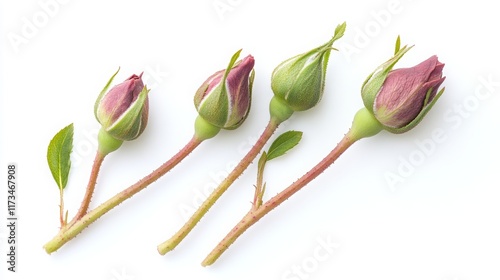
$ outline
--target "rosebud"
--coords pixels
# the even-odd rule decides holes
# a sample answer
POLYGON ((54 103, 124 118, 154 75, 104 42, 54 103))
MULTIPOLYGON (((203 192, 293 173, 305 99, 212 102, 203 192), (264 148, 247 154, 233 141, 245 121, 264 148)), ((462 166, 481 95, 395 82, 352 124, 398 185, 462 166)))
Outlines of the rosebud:
POLYGON ((293 57, 286 60, 277 66, 272 73, 271 82, 271 86, 275 96, 294 111, 302 111, 307 110, 313 107, 321 100, 324 90, 326 71, 330 53, 332 49, 333 42, 342 37, 345 31, 346 22, 336 27, 335 33, 331 40, 320 46, 305 53, 293 57))
POLYGON ((138 76, 134 74, 123 82, 115 86, 105 93, 119 70, 110 78, 110 79, 97 99, 94 108, 95 117, 102 126, 100 134, 105 133, 105 136, 99 134, 99 137, 114 138, 121 145, 121 141, 136 139, 144 130, 147 124, 148 118, 148 97, 147 95, 149 91, 142 81, 142 73, 138 76))
POLYGON ((445 79, 442 75, 444 64, 438 61, 437 56, 432 56, 414 67, 391 70, 398 61, 411 47, 404 47, 399 50, 399 37, 398 39, 395 56, 382 65, 366 79, 362 87, 362 96, 365 106, 383 126, 387 130, 394 133, 402 133, 407 131, 414 127, 418 124, 439 98, 445 89, 438 90, 445 79))
POLYGON ((246 118, 249 112, 251 103, 251 95, 254 76, 254 58, 250 55, 237 62, 236 61, 241 51, 241 49, 233 55, 228 67, 224 70, 220 70, 208 78, 200 87, 197 91, 194 97, 194 103, 200 117, 210 125, 214 126, 217 131, 221 129, 234 129, 240 126, 246 118))

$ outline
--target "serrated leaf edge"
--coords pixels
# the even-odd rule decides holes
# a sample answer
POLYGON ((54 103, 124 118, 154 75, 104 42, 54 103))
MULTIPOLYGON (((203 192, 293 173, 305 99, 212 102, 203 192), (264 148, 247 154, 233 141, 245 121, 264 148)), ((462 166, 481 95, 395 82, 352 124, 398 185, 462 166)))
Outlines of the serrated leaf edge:
POLYGON ((58 132, 54 136, 51 140, 48 147, 47 154, 47 159, 50 170, 54 179, 60 190, 66 187, 68 177, 71 165, 70 155, 72 151, 73 141, 74 127, 72 122, 71 124, 65 127, 58 132), (53 153, 56 153, 56 163, 54 164, 51 159, 53 153), (63 164, 67 164, 67 170, 63 170, 63 164))
POLYGON ((279 157, 283 155, 296 146, 300 142, 303 132, 299 131, 290 130, 290 131, 285 132, 276 138, 273 142, 268 150, 267 155, 267 162, 275 158, 279 157), (285 149, 279 150, 285 145, 290 145, 284 148, 285 149))

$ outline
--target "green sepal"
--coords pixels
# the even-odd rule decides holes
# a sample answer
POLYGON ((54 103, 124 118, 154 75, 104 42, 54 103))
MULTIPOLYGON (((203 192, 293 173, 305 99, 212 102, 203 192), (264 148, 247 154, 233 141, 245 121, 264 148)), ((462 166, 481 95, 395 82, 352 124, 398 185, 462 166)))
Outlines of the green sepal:
POLYGON ((400 37, 399 34, 396 40, 395 46, 395 50, 394 55, 395 55, 399 52, 400 48, 400 43, 401 45, 400 38, 400 37))
MULTIPOLYGON (((234 66, 242 50, 241 49, 234 53, 230 60, 222 78, 217 87, 213 88, 211 92, 207 94, 203 101, 198 106, 198 112, 205 120, 209 120, 213 125, 228 129, 234 129, 238 127, 242 122, 240 122, 234 126, 226 128, 226 124, 230 118, 230 112, 229 107, 230 97, 226 87, 226 83, 227 77, 234 66), (227 110, 227 112, 221 112, 221 110, 227 110)), ((202 96, 201 92, 205 92, 208 86, 207 84, 205 88, 200 88, 194 96, 202 96)), ((252 79, 253 82, 253 76, 252 79)))
MULTIPOLYGON (((227 122, 231 119, 231 118, 230 114, 232 110, 229 110, 229 105, 231 98, 230 94, 227 89, 226 86, 227 77, 234 66, 239 57, 242 50, 243 49, 241 49, 236 52, 233 55, 230 60, 219 85, 220 86, 222 86, 221 91, 219 95, 219 101, 215 108, 226 108, 228 111, 224 114, 219 114, 222 116, 220 117, 225 116, 222 127, 226 127, 227 122)), ((235 127, 233 128, 235 128, 239 126, 239 125, 235 127)))
MULTIPOLYGON (((361 88, 361 93, 363 102, 366 108, 373 114, 373 107, 376 96, 380 90, 389 73, 395 65, 403 56, 406 52, 410 50, 413 46, 408 47, 406 44, 403 48, 396 47, 398 50, 396 54, 390 59, 381 65, 365 79, 361 88)), ((395 44, 398 45, 398 43, 395 44)))
POLYGON ((97 115, 97 111, 100 103, 102 99, 107 92, 111 84, 115 77, 118 73, 120 70, 120 66, 117 71, 113 74, 104 87, 100 93, 95 103, 94 108, 94 114, 97 120, 98 120, 97 115))
POLYGON ((346 22, 342 22, 344 23, 338 25, 335 30, 334 33, 334 35, 331 41, 332 43, 339 39, 344 35, 346 28, 346 22))
POLYGON ((429 104, 427 104, 433 89, 434 88, 430 88, 427 92, 423 107, 419 114, 409 123, 405 126, 400 128, 395 128, 384 126, 384 129, 392 133, 398 134, 406 132, 418 125, 428 112, 434 105, 444 92, 445 88, 443 88, 440 90, 429 104))
POLYGON ((343 36, 346 28, 345 22, 336 27, 334 35, 328 42, 305 53, 297 55, 282 62, 273 70, 271 82, 271 86, 274 94, 286 102, 289 107, 296 111, 302 111, 307 110, 315 106, 321 100, 325 84, 327 67, 331 50, 337 50, 331 46, 334 42, 343 36))
POLYGON ((208 120, 215 126, 224 127, 228 119, 228 113, 229 99, 227 91, 225 89, 224 83, 219 83, 211 92, 207 94, 207 95, 199 106, 198 111, 199 115, 208 120))
POLYGON ((107 130, 108 133, 119 140, 132 140, 137 138, 141 133, 143 129, 144 123, 143 125, 142 111, 144 107, 144 103, 146 102, 149 91, 145 85, 144 87, 134 102, 107 130))
POLYGON ((319 54, 312 60, 307 57, 303 57, 296 61, 296 65, 300 64, 300 70, 296 77, 295 81, 288 92, 284 97, 288 104, 296 111, 303 111, 314 107, 321 100, 325 83, 325 76, 326 70, 323 66, 325 61, 329 59, 330 48, 324 52, 319 54))
POLYGON ((223 82, 224 80, 224 89, 225 87, 225 82, 230 71, 234 66, 234 65, 239 57, 240 53, 241 53, 242 49, 241 49, 236 52, 235 52, 231 58, 225 71, 224 75, 222 79, 223 82))

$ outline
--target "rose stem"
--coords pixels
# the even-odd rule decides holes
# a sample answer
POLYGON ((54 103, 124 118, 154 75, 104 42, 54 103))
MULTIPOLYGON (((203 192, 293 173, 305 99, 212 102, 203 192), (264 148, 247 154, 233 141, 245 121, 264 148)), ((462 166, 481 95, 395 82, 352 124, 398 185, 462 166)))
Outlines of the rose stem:
POLYGON ((264 216, 305 186, 318 176, 337 160, 339 156, 343 154, 350 146, 358 140, 375 135, 382 130, 381 126, 366 109, 361 109, 355 116, 352 127, 349 131, 337 145, 328 155, 309 171, 288 187, 266 202, 256 209, 251 209, 243 218, 206 257, 202 262, 202 266, 207 266, 213 264, 228 248, 240 235, 264 216))
POLYGON ((59 212, 61 228, 64 226, 65 226, 66 222, 64 218, 64 203, 63 192, 63 188, 60 188, 60 194, 59 192, 60 198, 60 204, 59 206, 60 210, 59 212))
POLYGON ((188 143, 188 144, 169 160, 163 164, 151 173, 131 186, 112 197, 93 210, 89 212, 77 221, 71 224, 71 226, 62 228, 58 234, 50 241, 44 245, 44 248, 49 254, 57 250, 73 238, 96 220, 119 204, 145 188, 165 174, 173 168, 195 149, 195 148, 204 141, 195 136, 188 143))
POLYGON ((98 151, 96 154, 91 172, 89 180, 86 191, 80 207, 77 213, 69 224, 69 227, 77 221, 87 213, 92 196, 94 192, 97 179, 99 171, 103 161, 107 154, 98 151))
POLYGON ((276 130, 281 122, 276 118, 271 117, 270 121, 258 140, 252 148, 233 170, 219 185, 210 195, 189 219, 170 239, 160 244, 157 248, 159 253, 163 255, 172 250, 185 238, 201 219, 222 195, 231 185, 244 171, 246 169, 259 153, 265 144, 276 130))

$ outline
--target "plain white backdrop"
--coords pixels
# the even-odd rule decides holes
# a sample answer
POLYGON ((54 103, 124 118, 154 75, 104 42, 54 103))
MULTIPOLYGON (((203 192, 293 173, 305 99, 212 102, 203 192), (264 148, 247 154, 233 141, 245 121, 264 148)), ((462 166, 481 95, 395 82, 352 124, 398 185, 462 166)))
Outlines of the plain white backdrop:
POLYGON ((0 111, 1 115, 1 217, 6 217, 6 176, 8 163, 18 164, 18 190, 17 273, 7 272, 7 226, 0 226, 1 279, 92 279, 115 280, 174 279, 282 279, 487 280, 500 279, 500 192, 498 180, 500 93, 498 14, 491 1, 454 2, 395 0, 359 1, 256 1, 234 0, 185 1, 102 1, 42 0, 34 1, 1 1, 0 111), (327 42, 338 24, 347 21, 346 35, 334 44, 340 50, 331 54, 323 100, 313 110, 297 113, 278 130, 303 130, 303 141, 287 155, 268 164, 266 172, 267 199, 290 184, 325 156, 349 129, 353 115, 362 105, 359 88, 367 75, 392 55, 396 36, 401 35, 403 44, 416 45, 396 67, 409 67, 435 54, 445 65, 445 93, 421 124, 409 132, 398 136, 384 132, 355 144, 327 171, 241 236, 213 267, 200 267, 202 259, 249 209, 257 170, 252 164, 175 251, 160 257, 155 247, 172 235, 212 188, 243 157, 268 122, 268 103, 272 96, 269 74, 281 61, 327 42), (105 159, 91 206, 95 206, 150 172, 183 147, 192 136, 196 113, 192 99, 197 87, 212 73, 225 67, 232 54, 242 47, 242 56, 252 54, 256 60, 252 109, 245 123, 235 131, 225 131, 203 144, 171 172, 128 201, 118 206, 52 255, 47 255, 41 247, 58 232, 58 191, 46 163, 46 147, 54 134, 69 123, 75 123, 73 165, 64 198, 70 217, 76 212, 86 185, 96 147, 95 134, 99 127, 93 115, 94 100, 110 76, 121 66, 116 82, 143 71, 146 84, 151 88, 149 123, 145 133, 105 159))

